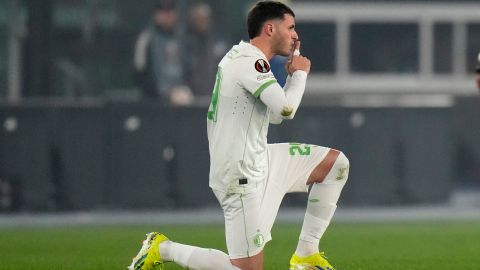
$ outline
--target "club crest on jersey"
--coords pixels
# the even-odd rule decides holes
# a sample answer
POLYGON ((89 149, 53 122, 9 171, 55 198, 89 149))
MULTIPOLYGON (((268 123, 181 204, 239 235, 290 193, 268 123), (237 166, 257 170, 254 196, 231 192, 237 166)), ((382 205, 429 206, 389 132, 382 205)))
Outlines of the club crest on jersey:
POLYGON ((255 63, 255 69, 259 72, 264 73, 268 73, 270 71, 270 67, 268 63, 268 62, 263 59, 258 59, 255 63))

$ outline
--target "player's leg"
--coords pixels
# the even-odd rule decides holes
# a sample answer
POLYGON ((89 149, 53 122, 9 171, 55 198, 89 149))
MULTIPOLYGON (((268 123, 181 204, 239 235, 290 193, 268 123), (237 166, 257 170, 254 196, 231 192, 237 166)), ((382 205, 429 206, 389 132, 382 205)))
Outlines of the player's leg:
POLYGON ((225 228, 226 242, 229 256, 233 265, 243 270, 263 270, 263 248, 266 242, 265 232, 261 226, 261 217, 259 211, 262 198, 262 189, 259 188, 248 193, 232 193, 228 194, 214 190, 214 192, 223 209, 225 218, 225 228))
POLYGON ((263 189, 260 186, 258 189, 252 190, 247 193, 226 193, 218 191, 213 191, 222 207, 225 218, 225 231, 227 246, 229 255, 217 250, 208 249, 192 246, 182 244, 171 241, 163 235, 156 233, 149 234, 143 244, 142 248, 138 254, 134 259, 129 269, 134 270, 148 270, 152 269, 157 265, 163 265, 164 262, 174 262, 179 265, 191 270, 217 270, 221 269, 230 270, 262 270, 263 264, 263 248, 265 244, 265 234, 261 226, 259 210, 262 199, 262 193, 263 189))
POLYGON ((319 246, 320 240, 327 229, 333 216, 337 206, 337 202, 348 177, 349 162, 345 155, 341 152, 330 148, 322 160, 318 164, 310 173, 306 183, 310 188, 307 207, 301 232, 296 250, 290 261, 290 269, 308 269, 309 265, 319 266, 325 269, 332 270, 334 269, 325 258, 323 254, 319 252, 319 246))
POLYGON ((299 241, 296 252, 297 255, 304 257, 319 252, 318 248, 320 240, 329 225, 332 218, 337 207, 337 202, 348 177, 349 162, 345 155, 341 152, 330 148, 325 157, 315 168, 311 173, 306 183, 311 187, 308 199, 307 208, 299 241))
POLYGON ((318 250, 319 241, 328 226, 335 210, 337 201, 348 175, 348 160, 343 153, 329 148, 312 145, 292 143, 288 144, 269 144, 269 167, 268 178, 265 191, 261 214, 265 221, 266 231, 270 232, 280 204, 286 192, 307 192, 311 186, 305 218, 297 250, 294 260, 299 254, 303 257, 314 256, 308 259, 318 264, 310 264, 310 266, 331 267, 318 250))
POLYGON ((308 187, 306 183, 311 173, 322 159, 326 158, 329 148, 295 143, 280 143, 278 144, 268 144, 268 175, 264 190, 260 211, 267 241, 271 239, 270 232, 282 201, 286 193, 293 192, 308 192, 308 187))
POLYGON ((155 232, 147 234, 147 239, 143 242, 143 246, 137 256, 132 259, 132 264, 127 268, 131 270, 139 270, 162 269, 165 262, 174 262, 179 265, 188 269, 195 270, 216 270, 220 269, 233 270, 238 270, 238 268, 232 265, 227 254, 218 250, 201 248, 182 244, 171 241, 163 235, 155 232))
POLYGON ((164 254, 165 260, 177 263, 179 265, 187 269, 194 270, 216 270, 220 269, 233 270, 237 270, 237 267, 233 266, 228 255, 221 251, 214 249, 209 249, 186 245, 169 241, 159 245, 160 254, 164 254))

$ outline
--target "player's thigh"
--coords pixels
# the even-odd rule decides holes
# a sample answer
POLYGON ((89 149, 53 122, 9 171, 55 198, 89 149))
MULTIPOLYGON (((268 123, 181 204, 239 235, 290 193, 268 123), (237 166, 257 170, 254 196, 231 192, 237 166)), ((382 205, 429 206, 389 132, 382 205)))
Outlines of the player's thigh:
POLYGON ((228 252, 231 259, 249 258, 259 254, 263 249, 265 242, 265 233, 261 225, 260 207, 262 196, 262 192, 254 192, 242 194, 240 193, 232 193, 230 194, 213 190, 224 212, 225 224, 225 233, 228 252))
POLYGON ((267 188, 272 188, 271 186, 281 187, 286 193, 291 192, 307 192, 308 190, 307 181, 310 175, 315 168, 324 158, 330 149, 326 147, 308 144, 298 143, 283 143, 279 144, 268 144, 269 158, 269 167, 267 183, 267 188))
POLYGON ((329 150, 329 148, 312 145, 302 144, 296 144, 282 143, 280 144, 268 144, 268 151, 269 162, 268 171, 268 176, 265 184, 260 213, 261 213, 263 230, 266 234, 266 242, 271 241, 271 234, 270 232, 272 228, 282 201, 286 193, 293 192, 308 192, 307 180, 313 170, 321 161, 329 150))

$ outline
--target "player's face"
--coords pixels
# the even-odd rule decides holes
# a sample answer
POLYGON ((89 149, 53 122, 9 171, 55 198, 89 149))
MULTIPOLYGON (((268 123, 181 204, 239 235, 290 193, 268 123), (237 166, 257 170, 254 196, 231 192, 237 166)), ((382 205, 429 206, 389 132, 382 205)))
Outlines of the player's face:
POLYGON ((285 14, 283 20, 278 20, 274 25, 275 31, 272 37, 273 44, 273 52, 278 55, 289 56, 293 48, 295 43, 298 39, 298 36, 295 30, 295 22, 294 17, 289 14, 285 14))

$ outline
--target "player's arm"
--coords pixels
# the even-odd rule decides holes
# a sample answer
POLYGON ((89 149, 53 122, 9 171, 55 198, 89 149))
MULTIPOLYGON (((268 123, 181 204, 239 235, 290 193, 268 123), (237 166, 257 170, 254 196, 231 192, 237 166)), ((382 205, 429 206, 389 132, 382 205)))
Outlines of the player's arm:
MULTIPOLYGON (((283 120, 281 117, 276 115, 273 111, 274 110, 270 110, 269 122, 272 124, 281 124, 283 120)), ((289 85, 290 85, 291 77, 289 74, 286 79, 286 83, 284 85, 283 90, 288 89, 289 85)))
POLYGON ((283 91, 279 91, 278 88, 280 88, 278 84, 273 85, 263 91, 260 97, 263 103, 267 105, 270 109, 270 122, 273 124, 277 124, 281 123, 282 119, 293 119, 301 101, 305 88, 307 75, 310 70, 310 66, 311 64, 309 59, 300 55, 300 41, 297 41, 291 57, 286 65, 286 69, 289 74, 283 91))
POLYGON ((307 74, 307 72, 303 70, 296 70, 292 75, 287 78, 287 82, 283 90, 278 83, 273 84, 268 87, 261 93, 260 98, 265 105, 270 108, 270 113, 271 123, 276 124, 280 123, 284 119, 293 119, 301 101, 305 89, 307 74))

